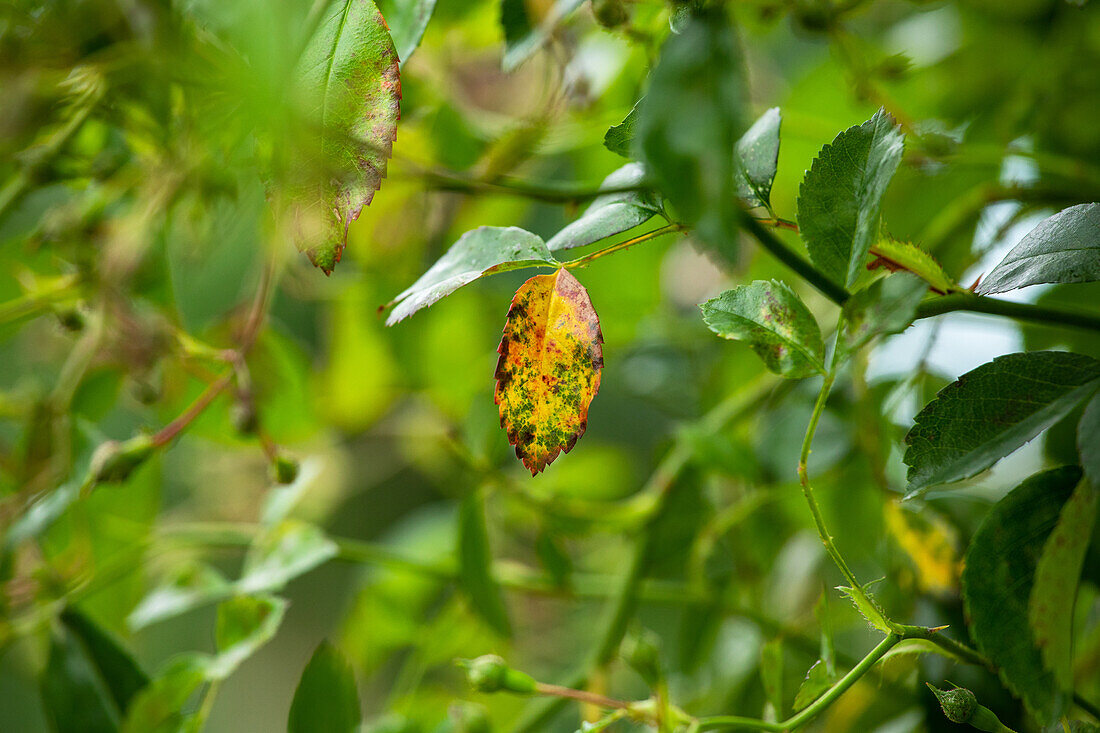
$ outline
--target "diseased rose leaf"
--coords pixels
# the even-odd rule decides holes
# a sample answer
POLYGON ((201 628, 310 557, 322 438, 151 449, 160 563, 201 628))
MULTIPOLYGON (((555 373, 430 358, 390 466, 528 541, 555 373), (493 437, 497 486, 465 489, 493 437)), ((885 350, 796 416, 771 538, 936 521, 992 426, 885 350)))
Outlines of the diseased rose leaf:
POLYGON ((372 0, 336 0, 325 10, 317 30, 306 47, 299 64, 298 81, 308 102, 308 119, 321 133, 319 149, 328 176, 307 170, 310 163, 299 161, 305 182, 291 192, 293 209, 293 235, 299 248, 328 275, 342 256, 349 226, 369 204, 381 183, 396 135, 401 89, 398 57, 385 22, 372 0))
POLYGON ((510 308, 499 349, 500 356, 495 375, 497 382, 495 399, 499 407, 501 424, 521 461, 534 475, 544 469, 562 451, 569 452, 586 429, 588 408, 598 391, 603 363, 601 331, 598 318, 586 290, 566 269, 560 269, 556 273, 532 277, 517 290, 510 308))
POLYGON ((517 227, 480 227, 466 233, 412 285, 395 298, 393 310, 387 319, 387 325, 393 325, 488 273, 536 265, 557 264, 545 243, 538 236, 517 227))
POLYGON ((769 370, 790 378, 800 378, 823 372, 824 344, 819 328, 811 313, 798 296, 785 285, 775 281, 755 281, 749 285, 736 287, 700 305, 705 323, 713 332, 726 339, 744 341, 760 356, 769 370))

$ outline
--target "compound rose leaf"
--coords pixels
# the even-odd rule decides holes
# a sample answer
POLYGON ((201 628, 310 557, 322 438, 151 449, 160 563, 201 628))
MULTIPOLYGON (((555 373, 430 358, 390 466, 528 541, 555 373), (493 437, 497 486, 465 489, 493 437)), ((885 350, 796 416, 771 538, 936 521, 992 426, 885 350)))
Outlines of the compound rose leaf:
POLYGON ((532 277, 517 290, 510 308, 499 349, 500 356, 495 375, 497 382, 495 400, 499 407, 501 424, 522 463, 535 475, 555 459, 561 451, 569 452, 586 429, 588 408, 599 389, 603 361, 601 325, 586 290, 566 269, 560 269, 554 274, 532 277))

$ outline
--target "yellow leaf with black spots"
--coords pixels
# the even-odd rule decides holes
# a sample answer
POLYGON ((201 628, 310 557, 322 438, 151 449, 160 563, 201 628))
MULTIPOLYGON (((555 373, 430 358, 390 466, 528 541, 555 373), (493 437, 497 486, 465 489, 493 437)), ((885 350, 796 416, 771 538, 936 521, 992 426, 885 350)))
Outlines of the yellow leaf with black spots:
POLYGON ((586 290, 566 269, 559 269, 556 273, 532 277, 518 289, 512 301, 498 351, 500 355, 495 375, 497 382, 495 400, 499 407, 501 424, 521 461, 534 475, 541 471, 563 451, 569 452, 586 429, 588 408, 599 388, 603 358, 599 320, 586 290))

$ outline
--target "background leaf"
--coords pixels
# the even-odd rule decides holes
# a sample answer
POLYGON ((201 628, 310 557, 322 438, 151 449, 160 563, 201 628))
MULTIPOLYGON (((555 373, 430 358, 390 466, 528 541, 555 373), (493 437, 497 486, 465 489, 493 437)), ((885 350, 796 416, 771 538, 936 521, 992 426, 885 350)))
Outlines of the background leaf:
MULTIPOLYGON (((653 195, 644 191, 624 191, 602 195, 595 199, 580 218, 566 226, 547 242, 547 247, 553 252, 587 245, 626 231, 647 221, 661 211, 653 195)), ((643 166, 637 163, 629 163, 611 174, 602 182, 601 188, 625 188, 643 183, 646 178, 643 166)))
POLYGON ((819 697, 837 681, 836 675, 830 674, 824 661, 818 659, 809 669, 796 695, 793 706, 795 712, 800 711, 819 697))
POLYGON ((325 640, 318 646, 303 672, 292 701, 287 728, 288 733, 354 733, 359 730, 361 723, 360 703, 354 675, 351 666, 339 651, 325 640))
POLYGON ((111 733, 117 730, 120 712, 113 699, 102 673, 89 658, 76 635, 67 629, 63 628, 51 638, 46 665, 40 680, 43 703, 57 733, 111 733))
POLYGON ((518 227, 480 227, 466 233, 425 273, 412 285, 395 298, 395 305, 387 320, 387 325, 392 325, 408 317, 485 274, 493 268, 504 267, 514 269, 518 267, 554 263, 553 256, 541 238, 518 227))
POLYGON ((1028 608, 1028 617, 1035 642, 1039 648, 1046 668, 1053 673, 1061 690, 1067 694, 1073 693, 1073 615, 1078 583, 1095 522, 1100 501, 1100 491, 1086 479, 1080 482, 1062 508, 1057 524, 1045 543, 1037 565, 1028 608))
POLYGON ((915 418, 915 423, 906 436, 907 449, 903 460, 908 465, 909 497, 936 485, 958 481, 973 476, 1015 450, 1066 415, 1100 386, 1100 362, 1086 356, 1063 352, 1043 351, 1012 354, 1000 357, 965 374, 938 394, 915 418))
POLYGON ((928 290, 928 286, 921 278, 909 273, 895 273, 885 278, 877 280, 865 288, 853 294, 843 306, 847 324, 844 334, 847 347, 851 350, 856 350, 879 336, 901 333, 914 321, 918 305, 928 290))
POLYGON ((736 232, 739 207, 735 196, 733 148, 744 127, 745 92, 741 48, 724 6, 697 11, 679 34, 670 35, 662 48, 660 59, 651 76, 650 90, 641 106, 638 124, 639 145, 647 168, 675 208, 680 222, 694 226, 699 239, 728 263, 736 262, 736 232))
POLYGON ((495 374, 497 381, 495 400, 499 407, 500 421, 516 454, 533 475, 541 471, 563 451, 568 453, 587 429, 589 405, 599 390, 603 362, 600 323, 587 292, 567 270, 561 269, 554 274, 533 277, 520 287, 513 298, 498 351, 500 355, 495 374))
POLYGON ((801 299, 785 285, 776 281, 755 281, 749 285, 736 287, 700 305, 704 320, 710 329, 724 338, 746 342, 763 360, 771 371, 794 379, 823 372, 824 344, 817 323, 801 299))
POLYGON ((1100 490, 1100 391, 1089 402, 1083 412, 1077 428, 1077 445, 1081 464, 1087 477, 1094 487, 1100 490))
POLYGON ((523 0, 501 0, 501 19, 506 45, 501 67, 507 72, 515 69, 543 46, 550 37, 557 25, 580 6, 584 0, 555 0, 541 17, 534 16, 530 10, 536 6, 523 0))
POLYGON ((1077 467, 1065 467, 1034 475, 1022 483, 994 506, 973 537, 966 555, 962 579, 963 595, 971 635, 978 647, 998 668, 1002 681, 1023 700, 1031 713, 1042 723, 1049 722, 1062 711, 1066 701, 1058 689, 1054 676, 1046 669, 1028 622, 1028 605, 1038 564, 1047 538, 1057 525, 1061 508, 1082 476, 1077 467))
POLYGON ((603 144, 608 150, 626 158, 635 158, 634 143, 636 137, 637 125, 641 107, 645 98, 636 103, 621 123, 614 125, 607 130, 604 137, 603 144))
POLYGON ((118 710, 124 713, 134 695, 148 684, 149 678, 126 649, 109 634, 84 614, 75 609, 69 608, 62 613, 61 619, 64 624, 81 642, 90 662, 99 672, 118 710))
POLYGON ((871 246, 879 236, 879 219, 883 195, 901 160, 904 136, 892 118, 881 109, 868 122, 847 129, 821 150, 801 184, 798 197, 798 218, 801 234, 815 266, 839 284, 850 287, 861 273, 871 246))
POLYGON ((1100 280, 1100 203, 1087 203, 1070 207, 1047 219, 1026 235, 982 281, 976 291, 983 294, 1002 293, 1014 289, 1042 283, 1075 283, 1100 280))
POLYGON ((401 64, 404 65, 418 46, 434 11, 437 0, 378 0, 377 4, 389 28, 391 37, 401 64))
POLYGON ((491 550, 486 522, 484 498, 481 492, 475 491, 463 499, 460 506, 458 524, 458 549, 460 586, 465 592, 475 612, 500 636, 511 637, 512 630, 502 592, 492 572, 493 555, 491 550))

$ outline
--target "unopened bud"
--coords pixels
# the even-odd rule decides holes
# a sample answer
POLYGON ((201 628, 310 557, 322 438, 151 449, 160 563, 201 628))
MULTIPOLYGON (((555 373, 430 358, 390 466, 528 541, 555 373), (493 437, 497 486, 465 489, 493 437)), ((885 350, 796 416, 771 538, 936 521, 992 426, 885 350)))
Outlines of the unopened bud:
POLYGON ((466 669, 467 680, 474 689, 480 692, 490 693, 500 691, 505 691, 523 694, 531 694, 536 691, 537 683, 533 678, 522 672, 509 668, 501 657, 494 655, 485 655, 472 660, 460 660, 459 664, 466 669))
POLYGON ((976 729, 992 733, 1004 733, 1009 730, 997 717, 991 710, 979 704, 975 695, 969 690, 957 687, 950 690, 941 690, 929 683, 926 683, 935 695, 946 718, 955 723, 966 724, 976 729))
POLYGON ((89 469, 89 479, 92 484, 122 482, 153 453, 154 447, 151 437, 146 435, 139 435, 124 441, 107 441, 98 446, 93 454, 89 469))
POLYGON ((625 638, 620 650, 621 656, 642 678, 651 687, 656 686, 662 676, 659 648, 659 640, 654 633, 646 629, 641 629, 625 638))
POLYGON ((299 462, 293 458, 279 453, 275 458, 273 465, 274 478, 277 483, 284 485, 289 484, 296 480, 299 474, 300 468, 299 462))
POLYGON ((605 28, 612 29, 616 28, 626 23, 629 19, 629 14, 622 0, 592 0, 592 7, 594 15, 598 23, 605 28))

